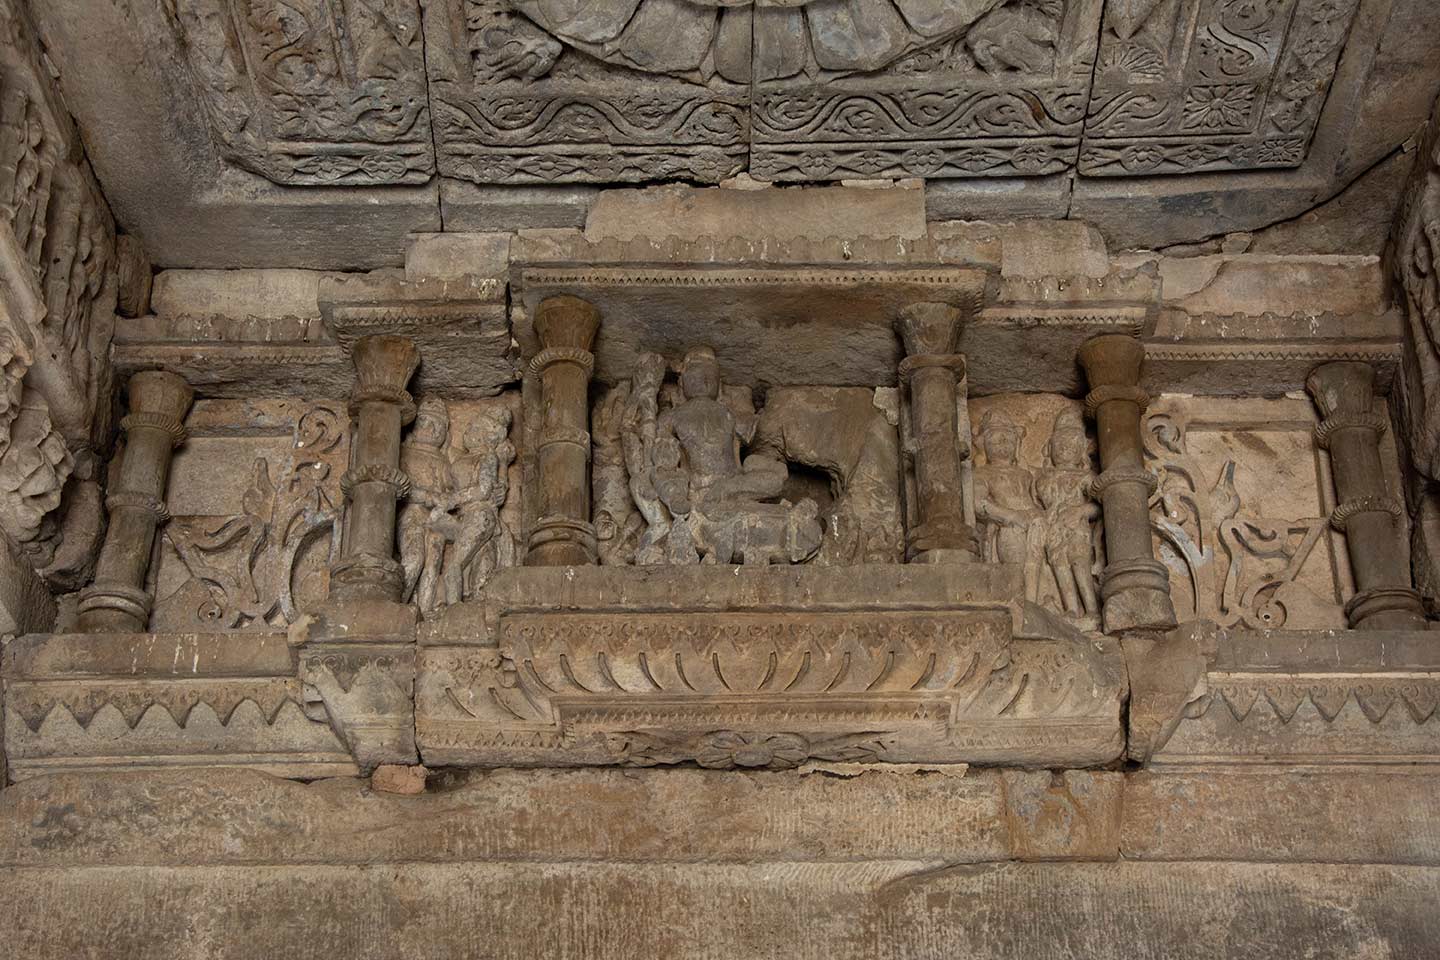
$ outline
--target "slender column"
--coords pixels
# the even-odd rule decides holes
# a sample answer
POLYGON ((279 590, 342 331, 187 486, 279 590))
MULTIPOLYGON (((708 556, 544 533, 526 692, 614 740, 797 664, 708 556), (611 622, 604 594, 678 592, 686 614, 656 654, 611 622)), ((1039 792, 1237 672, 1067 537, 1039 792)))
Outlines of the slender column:
POLYGON ((1330 517, 1331 526, 1345 534, 1357 591, 1344 610, 1352 629, 1381 630, 1426 629, 1421 596, 1411 588, 1401 502, 1386 489, 1378 441, 1386 426, 1386 416, 1373 410, 1374 369, 1364 362, 1331 362, 1315 368, 1305 383, 1323 418, 1314 431, 1318 445, 1330 453, 1338 504, 1330 517))
POLYGON ((929 302, 908 305, 894 322, 907 354, 898 367, 899 378, 908 388, 910 400, 911 450, 914 460, 917 525, 907 533, 907 558, 912 562, 932 562, 950 560, 979 560, 974 528, 965 522, 962 464, 970 452, 963 448, 958 420, 957 387, 965 373, 965 357, 955 351, 965 318, 961 309, 948 303, 929 302))
POLYGON ((119 424, 128 436, 119 475, 107 498, 109 524, 92 585, 82 592, 79 601, 79 629, 84 632, 139 632, 147 629, 153 599, 143 588, 152 555, 156 530, 169 517, 163 500, 173 451, 185 438, 183 420, 193 401, 193 391, 181 376, 160 370, 133 374, 128 383, 129 413, 119 424))
POLYGON ((1140 341, 1125 335, 1103 335, 1085 342, 1078 353, 1091 389, 1085 400, 1086 413, 1095 419, 1102 471, 1092 484, 1092 494, 1102 505, 1107 561, 1101 580, 1104 626, 1107 633, 1133 629, 1165 629, 1176 625, 1167 567, 1155 558, 1150 525, 1149 498, 1156 488, 1156 477, 1144 467, 1141 415, 1150 398, 1139 385, 1144 353, 1140 341))
POLYGON ((336 599, 364 599, 400 601, 404 575, 395 554, 396 502, 408 490, 408 480, 399 467, 401 428, 415 418, 416 405, 405 387, 420 362, 419 351, 408 338, 394 336, 369 336, 359 338, 350 350, 357 376, 349 408, 354 421, 350 468, 341 480, 348 504, 340 557, 331 567, 330 596, 336 599))
POLYGON ((593 346, 601 319, 598 309, 581 298, 565 295, 544 299, 537 308, 534 326, 543 348, 530 362, 530 371, 540 378, 541 415, 536 457, 538 488, 538 517, 530 534, 526 564, 546 566, 583 565, 598 562, 596 535, 591 519, 591 487, 589 477, 590 448, 588 388, 594 365, 593 346))

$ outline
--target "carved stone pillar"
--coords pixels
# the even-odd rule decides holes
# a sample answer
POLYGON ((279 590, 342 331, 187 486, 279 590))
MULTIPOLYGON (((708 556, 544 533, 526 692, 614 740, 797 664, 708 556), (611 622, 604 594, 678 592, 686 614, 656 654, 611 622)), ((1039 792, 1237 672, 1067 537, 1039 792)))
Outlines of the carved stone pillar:
POLYGON ((962 465, 971 453, 962 442, 957 389, 965 373, 965 357, 955 352, 965 317, 961 309, 951 304, 931 302, 904 307, 894 324, 907 352, 898 369, 900 380, 909 390, 910 444, 914 465, 917 523, 908 531, 906 553, 910 562, 967 561, 979 559, 974 528, 966 522, 962 465))
POLYGON ((530 533, 526 564, 541 566, 582 565, 597 562, 596 534, 591 519, 590 453, 588 386, 595 361, 591 352, 601 319, 598 309, 585 300, 567 295, 548 298, 538 305, 533 325, 543 348, 530 362, 530 371, 540 379, 540 425, 536 452, 538 516, 530 533))
POLYGON ((1378 442, 1388 418, 1373 409, 1374 369, 1364 362, 1331 362, 1315 368, 1305 383, 1323 418, 1315 431, 1316 442, 1330 453, 1338 504, 1330 518, 1331 526, 1345 534, 1357 591, 1344 609, 1351 628, 1373 630, 1426 629, 1421 596, 1411 587, 1405 536, 1401 525, 1404 514, 1400 501, 1386 490, 1378 442))
POLYGON ((351 467, 341 481, 349 503, 340 557, 331 568, 330 597, 337 599, 366 599, 400 601, 404 576, 395 554, 396 502, 408 489, 408 481, 399 466, 402 427, 414 418, 416 407, 405 387, 419 365, 419 351, 409 339, 395 336, 370 336, 357 339, 350 352, 358 376, 351 396, 351 411, 356 423, 352 440, 351 467))
POLYGON ((118 479, 107 498, 109 524, 93 584, 82 592, 79 601, 79 629, 84 632, 139 632, 147 629, 153 598, 143 589, 158 526, 168 518, 163 500, 173 451, 185 438, 183 420, 193 401, 193 391, 182 377, 162 370, 133 374, 128 383, 129 414, 119 424, 128 436, 118 479))
POLYGON ((1093 483, 1092 492, 1102 505, 1107 560, 1101 583, 1104 629, 1109 632, 1137 629, 1166 629, 1176 626, 1167 567, 1155 558, 1150 525, 1149 498, 1157 486, 1155 477, 1144 465, 1140 415, 1150 399, 1139 384, 1144 353, 1142 343, 1126 335, 1105 335, 1091 339, 1081 346, 1079 356, 1091 389, 1085 400, 1086 413, 1095 419, 1102 471, 1093 483))
POLYGON ((341 481, 348 503, 340 558, 332 564, 329 600, 301 622, 300 678, 304 686, 307 716, 330 724, 351 751, 362 774, 381 764, 414 764, 418 758, 414 734, 415 629, 418 617, 415 607, 400 602, 404 575, 395 554, 397 499, 407 491, 408 480, 399 466, 402 427, 413 419, 417 408, 405 387, 419 365, 419 350, 408 338, 388 335, 359 337, 350 348, 356 375, 350 406, 354 421, 351 444, 351 465, 341 481))

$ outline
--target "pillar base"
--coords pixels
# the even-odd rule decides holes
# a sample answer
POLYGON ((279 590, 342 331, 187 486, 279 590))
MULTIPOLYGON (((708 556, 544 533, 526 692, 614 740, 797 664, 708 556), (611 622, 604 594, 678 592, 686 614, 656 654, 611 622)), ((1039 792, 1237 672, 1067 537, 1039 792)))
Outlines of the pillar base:
POLYGON ((525 566, 578 566, 594 564, 598 561, 597 535, 593 524, 564 517, 546 517, 539 520, 532 531, 525 560, 525 566))
POLYGON ((82 632, 143 632, 147 631, 153 600, 147 591, 118 584, 97 583, 81 591, 78 601, 79 627, 82 632))
POLYGON ((1173 629, 1177 621, 1169 591, 1169 570, 1158 560, 1135 559, 1111 564, 1106 567, 1102 579, 1103 621, 1105 632, 1112 633, 1134 629, 1173 629))
POLYGON ((1358 630, 1425 630, 1427 626, 1422 599, 1417 591, 1408 588, 1392 587, 1381 587, 1356 593, 1346 605, 1345 612, 1349 626, 1358 630))
POLYGON ((330 568, 329 596, 336 601, 361 601, 399 603, 404 588, 404 570, 396 559, 366 554, 357 554, 337 560, 330 568))

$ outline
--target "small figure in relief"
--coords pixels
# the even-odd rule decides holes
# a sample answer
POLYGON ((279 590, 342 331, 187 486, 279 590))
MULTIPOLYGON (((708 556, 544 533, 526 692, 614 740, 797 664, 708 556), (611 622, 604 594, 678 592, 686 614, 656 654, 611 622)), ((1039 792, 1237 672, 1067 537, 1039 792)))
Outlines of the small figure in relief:
POLYGON ((432 616, 443 603, 441 576, 447 538, 442 526, 436 523, 437 512, 444 514, 454 495, 456 486, 452 465, 445 452, 450 424, 448 411, 443 401, 427 398, 420 403, 411 433, 401 448, 401 467, 411 483, 398 517, 400 562, 404 573, 403 598, 415 601, 423 616, 432 616))
POLYGON ((445 536, 451 546, 444 563, 445 603, 455 603, 467 598, 482 586, 497 569, 514 565, 514 544, 499 515, 508 498, 509 484, 508 471, 515 458, 514 446, 508 439, 512 416, 509 410, 502 408, 496 411, 483 413, 467 428, 463 437, 463 451, 457 453, 451 468, 460 490, 445 504, 446 508, 432 511, 430 526, 445 536))
POLYGON ((1047 448, 1047 470, 1037 478, 1035 486, 1039 501, 1044 510, 1044 558, 1055 578, 1065 612, 1073 618, 1099 616, 1100 604, 1094 577, 1094 553, 1092 525, 1100 514, 1099 506, 1089 498, 1089 486, 1093 475, 1088 441, 1079 412, 1067 407, 1056 416, 1047 448))
POLYGON ((981 522, 982 557, 987 561, 1023 565, 1026 600, 1038 601, 1040 573, 1044 548, 1041 526, 1035 522, 1042 513, 1036 499, 1035 479, 1031 470, 1018 462, 1025 429, 997 409, 985 413, 980 425, 981 443, 987 462, 975 470, 976 515, 981 522))

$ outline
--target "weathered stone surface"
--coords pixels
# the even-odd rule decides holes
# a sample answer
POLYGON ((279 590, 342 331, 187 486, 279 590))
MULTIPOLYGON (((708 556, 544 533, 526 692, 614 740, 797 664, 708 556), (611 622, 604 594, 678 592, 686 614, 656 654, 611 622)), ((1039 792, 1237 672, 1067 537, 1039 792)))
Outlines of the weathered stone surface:
POLYGON ((151 299, 152 311, 158 316, 170 318, 189 317, 201 320, 211 317, 272 320, 285 319, 306 320, 320 317, 319 292, 321 281, 329 275, 322 271, 281 268, 261 270, 174 269, 161 271, 155 276, 151 299))
POLYGON ((438 233, 412 235, 406 251, 405 276, 411 282, 426 278, 445 280, 457 280, 468 276, 491 277, 504 277, 508 269, 511 233, 438 233))
POLYGON ((1198 960, 1219 954, 1237 960, 1347 960, 1359 956, 1423 958, 1437 937, 1435 868, 1376 866, 1231 864, 1004 864, 946 869, 942 860, 817 865, 477 864, 405 864, 384 867, 170 867, 116 870, 52 867, 7 872, 0 886, 13 909, 0 932, 29 958, 74 957, 101 939, 109 951, 150 958, 190 958, 216 954, 257 958, 302 948, 319 936, 336 951, 361 960, 479 954, 503 958, 580 953, 603 960, 653 951, 676 957, 943 957, 962 941, 969 955, 987 960, 1024 955, 1046 960, 1083 956, 1097 960, 1198 960), (543 917, 517 928, 513 916, 538 907, 543 917), (104 905, 78 914, 65 906, 84 902, 104 905), (187 910, 154 908, 172 903, 187 903, 187 910))
POLYGON ((710 862, 862 862, 908 859, 972 863, 1002 860, 1114 860, 1118 854, 1121 775, 1114 772, 970 771, 962 776, 872 770, 856 777, 800 773, 681 770, 502 770, 453 776, 443 788, 412 797, 378 792, 357 779, 333 779, 306 785, 247 771, 219 770, 56 775, 20 783, 0 796, 0 864, 15 866, 246 864, 372 864, 413 861, 456 863, 475 861, 591 862, 618 859, 682 864, 710 862), (43 828, 44 810, 69 805, 63 821, 43 828), (359 833, 372 839, 363 845, 348 841, 359 833))
POLYGON ((53 626, 56 614, 55 602, 42 579, 7 543, 0 543, 0 635, 15 635, 46 630, 53 626))
POLYGON ((757 190, 706 190, 680 185, 600 192, 586 217, 585 236, 588 241, 666 238, 726 240, 735 237, 771 237, 781 240, 809 237, 814 239, 860 237, 917 239, 925 235, 925 195, 921 181, 905 181, 888 188, 870 189, 847 187, 772 188, 757 190))
POLYGON ((1019 569, 999 564, 938 563, 902 565, 733 567, 724 566, 516 568, 495 576, 481 602, 452 606, 425 636, 417 680, 417 729, 422 757, 428 765, 598 764, 657 765, 695 761, 706 767, 794 767, 809 759, 868 762, 1103 764, 1118 755, 1119 659, 1113 645, 1090 642, 1072 628, 1008 599, 1019 595, 1019 569), (537 608, 539 596, 559 602, 537 608))
POLYGON ((1434 808, 1435 774, 1413 767, 1376 766, 1367 768, 1275 768, 1138 771, 1125 776, 1121 838, 1123 857, 1136 860, 1219 860, 1242 861, 1418 864, 1440 864, 1440 828, 1434 808))
POLYGON ((1209 660, 1202 694, 1185 706, 1173 734, 1164 742, 1154 742, 1151 764, 1188 763, 1252 764, 1273 762, 1350 764, 1435 763, 1440 726, 1437 653, 1429 631, 1220 631, 1213 649, 1204 650, 1209 660))

